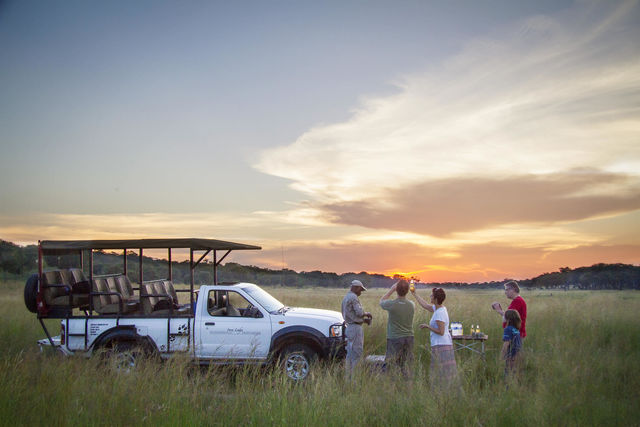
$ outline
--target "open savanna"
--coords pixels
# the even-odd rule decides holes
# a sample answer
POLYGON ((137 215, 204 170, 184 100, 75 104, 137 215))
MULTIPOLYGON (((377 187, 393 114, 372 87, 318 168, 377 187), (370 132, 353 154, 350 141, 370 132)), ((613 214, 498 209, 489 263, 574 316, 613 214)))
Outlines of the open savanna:
MULTIPOLYGON (((416 333, 416 365, 412 382, 363 370, 354 383, 344 383, 342 364, 316 364, 310 378, 301 384, 292 384, 277 371, 252 367, 231 368, 227 367, 198 368, 182 357, 166 362, 144 361, 135 371, 128 373, 115 372, 97 359, 68 358, 52 353, 41 353, 34 342, 44 336, 36 317, 24 308, 22 282, 2 282, 0 297, 0 425, 429 425, 640 425, 640 291, 523 291, 529 310, 524 365, 519 382, 506 388, 499 353, 502 332, 500 318, 489 306, 493 300, 508 303, 502 291, 449 291, 445 302, 452 320, 463 321, 466 330, 471 324, 478 324, 489 337, 485 364, 477 355, 466 352, 455 353, 464 391, 459 395, 438 395, 429 388, 429 356, 424 348, 429 336, 416 325, 427 321, 427 313, 418 307, 414 322, 416 333)), ((338 310, 346 289, 305 289, 270 288, 270 292, 285 304, 338 310)), ((365 309, 374 313, 373 325, 365 328, 365 354, 385 354, 387 314, 378 307, 378 300, 385 290, 372 288, 361 297, 365 309)), ((55 335, 60 331, 55 321, 47 321, 55 335)), ((425 298, 429 291, 419 288, 425 298)))

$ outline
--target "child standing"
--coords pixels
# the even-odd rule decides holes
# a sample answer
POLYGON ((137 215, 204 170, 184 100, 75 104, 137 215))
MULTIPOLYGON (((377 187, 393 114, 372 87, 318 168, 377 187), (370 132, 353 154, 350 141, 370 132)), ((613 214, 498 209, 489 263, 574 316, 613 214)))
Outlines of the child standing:
POLYGON ((522 346, 522 342, 520 334, 521 319, 519 313, 515 310, 510 309, 506 311, 504 316, 506 323, 504 330, 503 338, 502 357, 505 361, 505 377, 509 377, 517 372, 517 367, 520 359, 519 354, 522 346))

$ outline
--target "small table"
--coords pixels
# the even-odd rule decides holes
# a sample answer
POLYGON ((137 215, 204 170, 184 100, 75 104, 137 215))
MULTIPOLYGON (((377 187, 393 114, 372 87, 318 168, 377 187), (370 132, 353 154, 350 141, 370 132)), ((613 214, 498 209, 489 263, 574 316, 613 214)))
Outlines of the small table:
POLYGON ((482 357, 483 361, 485 360, 485 341, 488 340, 488 335, 484 334, 479 335, 464 335, 452 336, 454 347, 454 351, 458 351, 464 349, 469 350, 478 354, 482 357))

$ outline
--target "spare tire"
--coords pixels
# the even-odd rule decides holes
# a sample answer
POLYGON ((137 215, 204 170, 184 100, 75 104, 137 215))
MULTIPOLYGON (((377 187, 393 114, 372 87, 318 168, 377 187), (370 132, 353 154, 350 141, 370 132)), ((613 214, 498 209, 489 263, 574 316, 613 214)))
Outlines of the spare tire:
POLYGON ((26 307, 30 312, 37 313, 37 304, 38 282, 38 274, 34 273, 27 279, 24 290, 24 298, 26 307))

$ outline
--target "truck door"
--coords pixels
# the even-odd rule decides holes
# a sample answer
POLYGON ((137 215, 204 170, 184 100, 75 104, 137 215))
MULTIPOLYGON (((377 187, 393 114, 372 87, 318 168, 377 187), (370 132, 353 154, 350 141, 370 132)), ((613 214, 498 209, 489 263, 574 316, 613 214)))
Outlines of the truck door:
POLYGON ((201 319, 199 347, 198 357, 206 359, 262 359, 267 357, 271 339, 271 323, 268 313, 250 301, 243 295, 235 290, 210 290, 207 296, 208 300, 207 309, 201 319))

